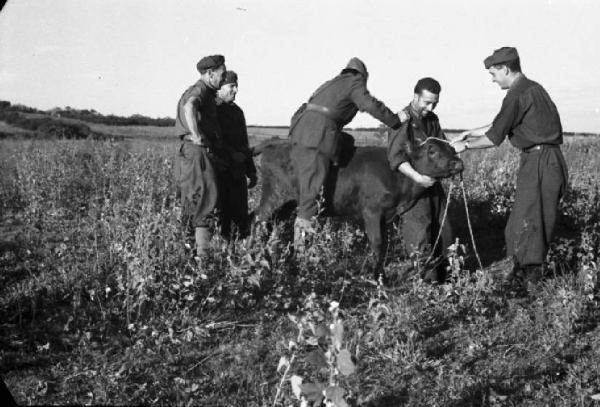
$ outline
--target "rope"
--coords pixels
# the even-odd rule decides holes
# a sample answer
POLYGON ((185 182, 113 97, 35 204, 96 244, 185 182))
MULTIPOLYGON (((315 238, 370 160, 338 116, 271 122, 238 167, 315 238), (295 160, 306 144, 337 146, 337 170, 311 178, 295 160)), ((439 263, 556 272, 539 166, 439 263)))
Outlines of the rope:
MULTIPOLYGON (((473 247, 474 252, 480 268, 483 271, 482 263, 479 255, 477 249, 475 241, 467 203, 467 198, 463 180, 461 175, 460 185, 462 192, 463 201, 465 209, 469 233, 473 247)), ((446 199, 446 203, 442 219, 437 236, 428 258, 426 261, 426 264, 430 262, 430 261, 434 255, 436 247, 439 242, 442 232, 444 223, 445 223, 453 189, 454 185, 454 180, 450 185, 446 199)))
POLYGON ((419 146, 423 146, 425 144, 430 140, 435 140, 449 144, 452 144, 452 142, 450 141, 435 137, 427 137, 426 139, 419 144, 419 146))
POLYGON ((468 227, 473 248, 480 270, 484 271, 480 257, 477 250, 473 232, 467 203, 466 190, 465 192, 464 182, 461 177, 460 185, 461 187, 462 193, 465 209, 468 227))
POLYGON ((435 252, 435 250, 440 239, 442 232, 444 223, 445 223, 449 206, 450 200, 452 193, 454 185, 454 179, 453 181, 450 185, 447 196, 446 201, 446 203, 442 219, 436 239, 432 248, 429 256, 425 264, 429 263, 433 256, 435 252))

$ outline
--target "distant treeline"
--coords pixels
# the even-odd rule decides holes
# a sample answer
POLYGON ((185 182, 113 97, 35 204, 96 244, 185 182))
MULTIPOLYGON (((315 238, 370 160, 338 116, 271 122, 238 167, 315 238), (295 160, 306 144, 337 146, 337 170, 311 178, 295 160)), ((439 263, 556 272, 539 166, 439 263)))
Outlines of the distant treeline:
POLYGON ((127 117, 112 115, 103 115, 93 109, 74 109, 70 107, 60 108, 55 108, 47 111, 43 111, 38 109, 18 104, 14 105, 7 101, 0 101, 0 110, 4 110, 28 113, 41 113, 48 114, 54 117, 70 118, 84 121, 94 123, 118 126, 155 126, 166 127, 174 125, 174 119, 168 117, 162 118, 153 118, 137 114, 127 117))
MULTIPOLYGON (((0 120, 12 126, 30 131, 18 134, 22 137, 47 138, 75 139, 96 138, 106 138, 106 135, 99 134, 92 131, 89 126, 81 122, 67 121, 49 115, 45 112, 29 107, 18 105, 13 106, 8 102, 4 101, 0 101, 0 120)), ((3 133, 1 136, 6 137, 12 135, 3 133)))

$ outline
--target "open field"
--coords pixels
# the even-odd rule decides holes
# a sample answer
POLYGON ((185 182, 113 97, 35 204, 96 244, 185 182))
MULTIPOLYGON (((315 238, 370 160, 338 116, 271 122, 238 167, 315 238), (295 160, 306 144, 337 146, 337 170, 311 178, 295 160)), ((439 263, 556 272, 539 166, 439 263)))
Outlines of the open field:
MULTIPOLYGON (((323 221, 308 254, 295 260, 288 257, 289 228, 282 227, 275 242, 259 227, 252 242, 226 243, 215 236, 209 262, 197 266, 180 230, 172 180, 172 165, 178 142, 157 136, 157 129, 111 128, 93 129, 132 136, 124 141, 0 139, 0 374, 19 404, 137 404, 225 406, 299 405, 292 384, 302 377, 304 394, 315 400, 325 387, 337 405, 384 406, 592 406, 600 397, 600 320, 597 252, 600 248, 600 138, 569 138, 563 149, 569 167, 571 187, 562 204, 560 230, 549 256, 549 272, 542 284, 527 297, 493 279, 502 266, 491 266, 504 257, 503 228, 511 205, 518 154, 510 146, 462 154, 466 164, 464 179, 475 239, 485 270, 477 270, 462 202, 458 194, 453 195, 449 211, 458 239, 450 280, 445 285, 428 285, 409 275, 384 288, 362 270, 369 253, 364 235, 357 224, 323 221)), ((402 274, 404 267, 400 238, 395 234, 385 270, 394 277, 402 274)), ((255 143, 286 129, 248 129, 255 143)), ((251 207, 257 204, 261 184, 251 192, 251 207)))

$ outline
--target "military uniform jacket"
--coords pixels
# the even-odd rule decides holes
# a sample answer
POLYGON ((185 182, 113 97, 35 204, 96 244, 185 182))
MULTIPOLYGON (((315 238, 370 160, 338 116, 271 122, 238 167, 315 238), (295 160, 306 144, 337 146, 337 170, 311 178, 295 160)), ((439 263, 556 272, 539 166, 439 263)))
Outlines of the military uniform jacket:
POLYGON ((315 148, 331 158, 337 154, 339 134, 342 128, 354 118, 358 111, 367 112, 388 126, 395 128, 400 126, 400 121, 397 115, 369 93, 366 87, 366 79, 361 75, 350 73, 343 73, 323 84, 311 97, 308 102, 328 109, 329 114, 325 115, 321 112, 304 110, 305 104, 298 110, 292 119, 291 130, 291 137, 292 143, 311 148, 315 148))
POLYGON ((217 116, 222 135, 223 151, 221 155, 227 162, 230 166, 227 173, 235 178, 241 178, 256 173, 256 170, 249 147, 248 137, 246 123, 243 111, 236 103, 223 103, 218 97, 216 101, 217 116), (246 158, 244 162, 234 161, 233 154, 237 152, 244 154, 246 158))
POLYGON ((433 137, 445 140, 447 139, 440 125, 438 116, 431 112, 421 119, 410 104, 403 109, 409 116, 409 120, 405 121, 400 128, 389 132, 388 155, 388 160, 391 168, 395 171, 403 163, 409 161, 411 153, 417 145, 422 143, 429 137, 433 137))
POLYGON ((191 133, 190 128, 185 116, 184 106, 190 98, 194 99, 195 114, 199 133, 202 140, 202 144, 215 148, 220 148, 221 138, 220 129, 217 117, 215 97, 216 97, 216 91, 201 80, 199 80, 186 90, 181 97, 178 103, 175 125, 178 135, 182 138, 186 135, 191 133))
POLYGON ((495 118, 490 129, 486 132, 486 136, 496 145, 500 145, 507 136, 514 147, 524 150, 539 144, 562 145, 562 126, 557 108, 544 88, 539 84, 522 75, 511 85, 504 99, 500 111, 495 118))

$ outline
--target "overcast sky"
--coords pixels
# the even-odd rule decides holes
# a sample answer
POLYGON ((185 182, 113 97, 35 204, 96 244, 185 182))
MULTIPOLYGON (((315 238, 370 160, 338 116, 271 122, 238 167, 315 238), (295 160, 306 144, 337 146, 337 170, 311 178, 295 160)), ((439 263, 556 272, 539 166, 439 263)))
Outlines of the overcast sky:
MULTIPOLYGON (((525 75, 546 87, 559 109, 565 130, 600 132, 600 1, 594 0, 452 0, 388 1, 342 0, 338 1, 280 0, 156 0, 9 0, 0 13, 0 99, 46 109, 54 107, 94 108, 101 113, 127 115, 137 113, 155 117, 174 116, 179 95, 199 77, 194 65, 201 56, 219 53, 225 55, 227 67, 238 72, 240 79, 239 105, 244 109, 248 124, 287 125, 293 112, 321 83, 337 74, 353 55, 362 58, 371 73, 368 84, 371 93, 397 112, 411 100, 414 84, 420 77, 431 76, 442 82, 441 101, 436 111, 444 128, 466 128, 490 123, 499 108, 504 94, 491 80, 481 61, 500 46, 517 46, 525 75)), ((365 114, 359 114, 350 126, 374 126, 379 123, 365 114)))

